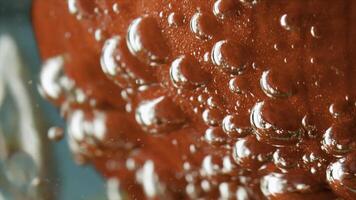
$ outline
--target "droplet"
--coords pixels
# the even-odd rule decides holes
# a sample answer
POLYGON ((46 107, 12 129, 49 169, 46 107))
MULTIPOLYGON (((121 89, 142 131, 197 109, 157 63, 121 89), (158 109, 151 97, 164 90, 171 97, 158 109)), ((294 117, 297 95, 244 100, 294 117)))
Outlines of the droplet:
POLYGON ((202 70, 200 64, 193 58, 189 56, 181 56, 172 62, 170 69, 170 77, 175 86, 180 87, 193 88, 198 86, 203 85, 208 82, 209 78, 208 74, 202 70))
POLYGON ((300 122, 301 122, 301 117, 296 112, 294 108, 291 104, 286 101, 269 100, 264 102, 259 102, 253 107, 250 118, 251 124, 254 127, 256 136, 260 140, 276 146, 283 146, 298 143, 303 132, 300 122))
POLYGON ((227 40, 223 40, 216 43, 213 48, 212 51, 211 55, 213 63, 218 67, 223 70, 229 73, 234 74, 238 74, 248 66, 248 60, 247 60, 250 55, 249 51, 245 46, 239 45, 227 40))
POLYGON ((274 148, 271 146, 260 142, 256 140, 257 139, 253 136, 249 136, 240 139, 235 143, 233 151, 233 158, 235 159, 236 163, 242 167, 247 169, 256 170, 266 162, 270 160, 271 160, 274 148))
POLYGON ((322 143, 322 148, 328 153, 333 155, 338 156, 342 155, 356 149, 356 141, 355 134, 356 128, 353 122, 349 121, 350 122, 339 122, 334 124, 329 128, 326 130, 323 136, 322 143))
POLYGON ((151 17, 145 16, 136 19, 131 23, 128 29, 127 41, 128 47, 132 54, 134 54, 139 59, 143 62, 149 65, 154 66, 165 63, 167 61, 169 54, 169 49, 166 43, 162 33, 155 19, 151 17))
POLYGON ((240 138, 252 133, 252 129, 250 126, 249 120, 248 116, 238 115, 239 114, 235 114, 233 115, 228 115, 223 119, 222 123, 222 127, 225 133, 231 138, 240 138))
POLYGON ((352 153, 347 156, 338 160, 335 162, 329 165, 326 172, 327 180, 333 191, 339 195, 343 198, 348 199, 355 199, 356 197, 356 154, 352 153))
POLYGON ((200 12, 196 12, 191 19, 190 24, 191 31, 199 38, 202 39, 212 39, 214 35, 216 35, 218 30, 219 30, 218 24, 214 17, 207 14, 202 13, 200 12))
POLYGON ((48 131, 47 135, 50 140, 54 141, 58 141, 62 139, 63 139, 64 135, 64 130, 62 128, 58 127, 51 127, 48 131))
POLYGON ((238 9, 238 5, 236 1, 234 0, 218 0, 214 3, 213 10, 214 15, 221 19, 223 19, 227 17, 227 16, 232 14, 232 13, 238 9))

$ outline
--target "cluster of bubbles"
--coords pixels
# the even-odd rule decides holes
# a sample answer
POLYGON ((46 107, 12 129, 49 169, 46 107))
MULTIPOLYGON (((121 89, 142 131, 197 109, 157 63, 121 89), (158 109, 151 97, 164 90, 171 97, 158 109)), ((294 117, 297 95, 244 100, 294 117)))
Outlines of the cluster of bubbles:
MULTIPOLYGON (((256 49, 247 43, 224 38, 222 22, 232 16, 239 16, 246 10, 259 6, 260 0, 215 0, 210 13, 198 9, 189 17, 175 11, 170 13, 165 21, 171 30, 187 27, 196 40, 204 43, 211 42, 204 64, 195 54, 181 53, 174 55, 161 23, 156 17, 148 14, 133 19, 124 35, 115 35, 106 39, 100 55, 101 68, 105 75, 120 87, 122 99, 126 102, 126 111, 134 116, 134 122, 128 121, 127 124, 137 124, 142 131, 146 133, 149 140, 171 137, 168 133, 184 129, 191 121, 201 124, 205 129, 201 134, 198 147, 189 145, 189 151, 197 157, 197 163, 187 161, 183 163, 185 191, 190 198, 197 198, 217 192, 221 199, 245 199, 265 197, 272 199, 300 198, 306 196, 324 198, 331 191, 347 199, 353 199, 355 195, 355 157, 353 153, 356 147, 354 132, 355 128, 353 114, 355 105, 349 98, 333 104, 329 108, 332 125, 319 137, 312 118, 296 107, 299 96, 306 92, 300 76, 301 68, 288 68, 281 66, 267 66, 261 70, 256 65, 256 49), (214 89, 222 82, 213 78, 217 74, 228 78, 226 86, 230 95, 249 100, 252 105, 234 110, 227 105, 225 94, 214 89), (245 76, 249 72, 254 75, 255 83, 245 76), (188 105, 186 111, 176 104, 181 102, 188 105), (196 148, 204 153, 203 145, 209 153, 200 155, 196 148), (315 175, 326 174, 320 182, 315 175), (193 113, 191 119, 187 119, 187 113, 193 113), (328 187, 323 186, 323 181, 328 183, 328 187), (156 77, 157 71, 164 72, 156 77), (317 141, 311 144, 310 139, 317 141)), ((83 109, 74 109, 69 111, 64 109, 68 122, 70 143, 73 150, 85 155, 92 154, 99 156, 109 147, 113 146, 128 149, 138 146, 135 142, 125 140, 126 146, 117 141, 131 134, 124 130, 121 137, 112 137, 121 131, 122 121, 115 131, 110 124, 118 116, 96 110, 89 112, 83 109), (113 140, 116 145, 108 144, 108 140, 113 140)), ((59 56, 48 60, 44 65, 40 77, 40 90, 45 97, 58 105, 67 105, 76 102, 82 105, 89 101, 85 94, 63 71, 66 56, 59 56)), ((129 164, 127 168, 134 168, 136 180, 142 187, 144 193, 148 198, 163 197, 170 187, 156 170, 160 167, 154 160, 146 159, 139 167, 129 164)), ((90 16, 90 12, 98 12, 95 3, 90 3, 84 8, 80 0, 68 0, 68 11, 80 19, 90 16)), ((296 17, 288 13, 279 16, 279 31, 294 34, 300 31, 296 17)), ((322 38, 323 34, 317 25, 308 26, 309 34, 316 40, 322 38)), ((55 140, 62 138, 62 131, 54 128, 49 131, 48 136, 55 140)), ((112 10, 115 14, 122 12, 119 4, 112 4, 112 10)), ((95 35, 98 41, 102 39, 100 29, 95 35)), ((178 146, 180 141, 172 140, 172 146, 178 146)), ((112 181, 112 185, 119 187, 119 182, 112 181)), ((284 59, 283 63, 288 63, 288 59, 284 59)))

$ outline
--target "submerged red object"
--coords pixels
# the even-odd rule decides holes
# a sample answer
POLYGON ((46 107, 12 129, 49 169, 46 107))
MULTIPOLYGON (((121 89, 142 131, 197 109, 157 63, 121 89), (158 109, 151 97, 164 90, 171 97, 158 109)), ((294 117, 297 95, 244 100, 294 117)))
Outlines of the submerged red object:
POLYGON ((314 199, 356 199, 356 140, 355 136, 356 118, 356 2, 349 0, 275 1, 255 0, 215 0, 167 1, 69 0, 65 1, 49 0, 34 0, 33 20, 41 55, 46 61, 42 69, 40 90, 44 96, 57 105, 68 122, 68 139, 74 154, 92 163, 102 175, 109 179, 116 178, 124 194, 133 199, 314 199))

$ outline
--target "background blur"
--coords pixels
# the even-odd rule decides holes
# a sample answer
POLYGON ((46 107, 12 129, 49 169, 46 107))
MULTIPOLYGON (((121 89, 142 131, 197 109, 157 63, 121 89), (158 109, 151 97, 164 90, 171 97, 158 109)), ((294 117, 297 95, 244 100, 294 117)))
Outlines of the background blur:
POLYGON ((54 126, 65 128, 64 124, 55 108, 39 96, 37 89, 38 74, 41 64, 32 27, 30 14, 31 0, 0 0, 0 200, 39 200, 43 199, 74 200, 97 200, 106 199, 104 181, 88 166, 77 166, 72 159, 65 138, 59 142, 53 142, 47 139, 47 129, 54 126))

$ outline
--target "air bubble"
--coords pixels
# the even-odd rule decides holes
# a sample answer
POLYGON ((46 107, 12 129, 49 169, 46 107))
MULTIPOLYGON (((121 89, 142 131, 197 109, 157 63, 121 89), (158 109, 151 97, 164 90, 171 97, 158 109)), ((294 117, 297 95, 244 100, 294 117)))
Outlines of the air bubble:
POLYGON ((203 85, 208 82, 209 78, 209 75, 202 70, 200 64, 193 58, 189 56, 182 56, 178 58, 171 64, 170 71, 170 77, 175 86, 178 87, 192 88, 197 87, 203 85))
POLYGON ((67 0, 68 9, 71 15, 72 14, 76 14, 78 13, 78 9, 77 0, 67 0))
POLYGON ((209 127, 205 132, 204 138, 207 143, 215 145, 220 145, 225 143, 226 141, 226 136, 224 132, 223 132, 221 128, 217 127, 209 127))
POLYGON ((322 149, 326 151, 326 152, 335 156, 339 156, 349 152, 356 149, 356 145, 355 134, 354 134, 356 130, 354 123, 350 121, 351 122, 341 122, 333 124, 331 127, 326 130, 323 136, 322 143, 322 149))
POLYGON ((272 69, 267 71, 263 72, 262 76, 260 80, 260 84, 263 91, 267 96, 276 98, 280 98, 292 96, 295 92, 295 80, 285 72, 288 70, 276 69, 272 69))
MULTIPOLYGON (((319 184, 304 172, 301 170, 295 170, 286 174, 279 173, 273 172, 261 178, 260 184, 261 190, 264 195, 269 199, 300 199, 307 198, 309 194, 310 196, 317 195, 320 191, 319 184)), ((327 197, 328 193, 324 193, 324 196, 320 196, 318 198, 327 197)), ((316 198, 319 196, 314 196, 316 198)))
POLYGON ((229 88, 231 92, 239 94, 244 94, 248 92, 246 91, 250 91, 250 87, 249 82, 246 78, 240 75, 240 76, 235 77, 229 81, 229 88))
POLYGON ((58 127, 51 127, 48 131, 47 135, 50 140, 55 141, 61 141, 59 140, 63 139, 64 135, 64 130, 62 128, 58 127))
POLYGON ((342 197, 349 200, 354 199, 356 198, 356 167, 355 169, 356 163, 356 154, 352 153, 345 157, 340 159, 333 163, 329 165, 326 172, 327 180, 329 184, 334 191, 335 192, 342 197))
POLYGON ((56 104, 60 104, 65 99, 65 93, 74 88, 74 82, 64 75, 64 67, 65 61, 63 56, 58 56, 46 60, 43 65, 40 74, 40 82, 38 88, 41 95, 56 104))
POLYGON ((294 107, 285 101, 269 100, 264 102, 259 102, 253 107, 250 118, 251 124, 255 128, 255 133, 259 140, 263 141, 276 146, 283 146, 298 143, 303 133, 303 130, 301 126, 301 118, 295 110, 294 107))
POLYGON ((117 66, 118 68, 114 55, 115 51, 117 47, 120 38, 117 36, 114 37, 109 39, 105 42, 102 52, 101 60, 101 65, 103 72, 111 76, 115 76, 117 73, 117 66))
POLYGON ((128 47, 132 54, 136 56, 140 60, 145 63, 149 65, 154 66, 162 64, 166 62, 168 58, 169 54, 169 49, 166 43, 162 33, 155 19, 151 17, 145 16, 136 19, 131 23, 128 29, 127 40, 128 47))
POLYGON ((121 12, 120 11, 121 9, 119 4, 118 3, 114 3, 112 7, 112 10, 115 11, 113 12, 117 14, 121 12))
POLYGON ((339 100, 334 103, 333 103, 330 105, 329 110, 330 114, 335 118, 338 118, 350 115, 354 110, 355 112, 355 106, 349 101, 351 100, 345 99, 341 99, 343 100, 339 100))
POLYGON ((204 157, 202 162, 201 171, 202 176, 211 176, 216 175, 218 174, 220 170, 220 166, 217 159, 219 159, 218 158, 211 155, 208 155, 204 157))
POLYGON ((234 182, 224 182, 219 184, 219 188, 220 198, 218 199, 225 200, 233 199, 242 200, 246 200, 255 199, 256 197, 254 196, 252 191, 248 188, 238 184, 234 182))
POLYGON ((211 109, 205 109, 202 114, 203 121, 208 125, 213 126, 217 126, 222 123, 221 122, 223 118, 222 112, 218 109, 215 108, 211 109))
POLYGON ((223 119, 222 123, 222 127, 225 133, 231 138, 240 138, 252 133, 252 129, 250 126, 249 120, 248 116, 244 116, 236 114, 232 114, 234 115, 228 115, 223 119))
POLYGON ((310 138, 316 138, 317 136, 317 132, 316 127, 312 118, 309 114, 308 114, 304 116, 302 120, 302 125, 305 130, 307 134, 310 138))
POLYGON ((115 36, 105 41, 102 51, 100 61, 102 70, 106 75, 114 80, 120 87, 125 88, 155 82, 155 78, 151 76, 152 69, 132 56, 127 47, 125 40, 117 36, 115 36))
POLYGON ((296 150, 289 148, 280 148, 282 149, 277 149, 273 154, 273 160, 275 165, 280 168, 285 169, 289 169, 299 167, 299 163, 301 159, 301 157, 300 153, 296 150))
POLYGON ((178 27, 184 24, 185 21, 184 16, 178 13, 172 12, 174 13, 170 13, 168 17, 168 25, 171 27, 178 27))
POLYGON ((315 26, 311 26, 310 31, 311 35, 315 38, 317 38, 317 39, 321 37, 321 34, 319 29, 315 26))
POLYGON ((221 107, 223 103, 221 99, 217 96, 213 95, 215 96, 211 96, 207 99, 207 103, 208 107, 214 109, 212 108, 217 108, 221 107))
POLYGON ((288 16, 289 15, 285 14, 281 16, 280 20, 280 24, 283 28, 287 30, 291 30, 291 28, 288 21, 288 16))
POLYGON ((212 39, 217 33, 218 28, 218 24, 214 17, 210 16, 211 15, 200 13, 202 12, 196 12, 191 19, 190 24, 191 31, 199 38, 202 39, 212 39))
POLYGON ((211 55, 213 63, 219 68, 222 70, 232 74, 237 74, 244 70, 248 65, 248 60, 247 60, 250 55, 249 51, 246 46, 236 44, 232 42, 227 40, 223 40, 216 43, 212 49, 211 55))
POLYGON ((251 6, 250 7, 257 4, 260 0, 239 0, 240 2, 247 6, 251 6))
POLYGON ((218 0, 214 3, 213 10, 214 15, 221 19, 223 19, 232 14, 237 10, 238 6, 238 5, 235 0, 218 0))
POLYGON ((233 158, 235 159, 236 163, 242 167, 247 169, 256 170, 266 162, 270 161, 272 157, 273 152, 273 148, 269 145, 260 142, 256 140, 254 136, 249 136, 240 139, 235 143, 233 151, 233 158))
POLYGON ((75 0, 67 0, 67 4, 69 13, 73 15, 75 15, 78 20, 82 19, 83 17, 87 17, 86 18, 94 14, 95 9, 96 7, 96 5, 95 1, 91 1, 75 0))
POLYGON ((320 148, 321 147, 314 144, 311 144, 310 143, 308 152, 306 153, 302 156, 302 160, 304 164, 304 166, 308 169, 310 173, 318 176, 322 178, 322 180, 324 180, 326 167, 327 167, 327 160, 325 154, 320 148))
POLYGON ((107 194, 108 200, 120 200, 124 199, 123 195, 123 191, 120 190, 120 183, 118 179, 114 178, 109 178, 107 181, 107 194))
POLYGON ((180 127, 184 124, 185 120, 183 113, 181 111, 171 100, 164 96, 160 96, 155 98, 141 101, 136 109, 135 117, 137 122, 141 125, 144 130, 150 133, 155 134, 163 132, 167 132, 176 129, 180 127))
POLYGON ((144 163, 144 164, 142 168, 138 171, 137 170, 136 178, 138 182, 142 184, 144 193, 148 199, 153 199, 159 197, 163 192, 163 187, 160 183, 158 177, 158 176, 155 172, 155 165, 153 161, 149 160, 144 163))
POLYGON ((130 121, 125 118, 119 112, 98 110, 90 111, 75 109, 70 112, 67 118, 68 134, 68 139, 69 145, 75 157, 85 161, 89 157, 93 157, 102 156, 103 150, 108 149, 122 148, 129 149, 138 143, 137 138, 137 129, 132 125, 130 121))
POLYGON ((103 31, 100 29, 96 29, 94 33, 95 40, 97 41, 101 41, 103 38, 103 31))

